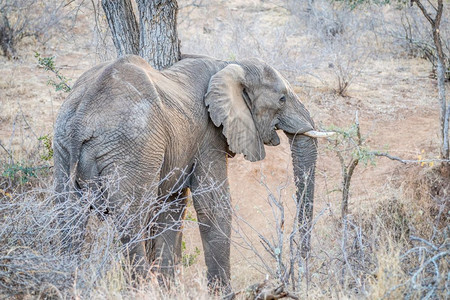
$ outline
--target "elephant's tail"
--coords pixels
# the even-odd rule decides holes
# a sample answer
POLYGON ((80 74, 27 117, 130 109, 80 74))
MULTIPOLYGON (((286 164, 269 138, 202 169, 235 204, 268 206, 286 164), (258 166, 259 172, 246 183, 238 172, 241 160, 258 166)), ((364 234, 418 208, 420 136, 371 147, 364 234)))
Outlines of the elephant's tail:
POLYGON ((70 153, 70 161, 69 174, 70 178, 69 180, 70 190, 72 197, 80 197, 82 190, 84 191, 88 190, 97 198, 102 194, 101 191, 99 179, 100 174, 97 165, 95 154, 92 150, 91 144, 94 139, 88 138, 82 141, 73 141, 70 153))
POLYGON ((69 168, 69 189, 70 193, 69 194, 71 198, 76 197, 79 195, 80 190, 80 186, 78 183, 79 177, 79 165, 82 145, 83 144, 78 141, 73 141, 71 147, 70 153, 69 168))

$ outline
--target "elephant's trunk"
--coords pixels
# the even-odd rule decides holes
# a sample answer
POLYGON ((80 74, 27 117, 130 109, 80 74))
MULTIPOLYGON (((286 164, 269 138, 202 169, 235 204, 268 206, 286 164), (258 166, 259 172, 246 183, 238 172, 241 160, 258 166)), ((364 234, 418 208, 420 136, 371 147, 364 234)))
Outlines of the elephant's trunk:
POLYGON ((314 187, 315 181, 315 168, 317 157, 317 139, 302 135, 295 135, 287 133, 291 147, 292 157, 293 161, 294 177, 297 189, 296 193, 298 214, 299 230, 301 241, 301 254, 304 259, 310 251, 310 238, 313 214, 314 187))

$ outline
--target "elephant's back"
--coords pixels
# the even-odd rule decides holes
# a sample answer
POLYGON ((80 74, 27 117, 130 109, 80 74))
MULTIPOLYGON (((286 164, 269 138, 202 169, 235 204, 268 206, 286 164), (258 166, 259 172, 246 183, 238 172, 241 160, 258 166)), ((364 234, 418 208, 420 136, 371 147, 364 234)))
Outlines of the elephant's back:
POLYGON ((158 106, 158 97, 152 81, 148 75, 138 63, 142 64, 145 68, 151 68, 144 60, 136 56, 121 58, 115 61, 99 65, 89 70, 82 75, 75 84, 72 92, 67 98, 63 104, 59 112, 56 125, 73 131, 72 136, 82 135, 83 131, 88 132, 93 130, 108 129, 112 129, 127 120, 134 119, 139 116, 148 115, 148 111, 151 107, 158 106))
POLYGON ((146 68, 152 68, 139 57, 125 57, 112 62, 101 64, 85 72, 75 84, 73 90, 62 105, 56 121, 54 138, 58 144, 67 149, 73 161, 78 157, 85 147, 90 147, 89 152, 96 157, 103 156, 108 157, 107 152, 114 152, 119 153, 124 144, 131 144, 135 145, 130 151, 141 151, 137 149, 145 144, 141 141, 149 134, 148 124, 150 119, 161 114, 159 100, 152 82, 147 73, 139 64, 147 64, 146 68))

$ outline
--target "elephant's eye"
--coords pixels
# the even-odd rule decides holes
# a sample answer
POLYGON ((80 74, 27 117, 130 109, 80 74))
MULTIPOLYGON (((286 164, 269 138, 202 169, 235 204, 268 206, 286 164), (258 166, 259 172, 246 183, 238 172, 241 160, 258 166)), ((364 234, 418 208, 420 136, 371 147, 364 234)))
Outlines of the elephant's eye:
POLYGON ((286 97, 284 95, 279 99, 279 103, 282 105, 284 105, 286 101, 286 97))

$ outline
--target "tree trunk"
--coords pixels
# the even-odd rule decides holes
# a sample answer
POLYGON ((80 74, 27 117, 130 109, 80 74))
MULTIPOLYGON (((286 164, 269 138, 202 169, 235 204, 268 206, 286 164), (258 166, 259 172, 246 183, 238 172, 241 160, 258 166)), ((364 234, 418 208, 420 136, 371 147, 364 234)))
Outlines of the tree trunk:
POLYGON ((5 11, 6 12, 2 12, 2 14, 0 22, 0 46, 3 52, 3 55, 7 57, 9 60, 16 57, 15 42, 16 42, 14 38, 15 34, 14 35, 14 30, 10 25, 9 20, 7 16, 7 12, 5 11))
POLYGON ((437 52, 437 72, 438 94, 440 104, 441 108, 440 110, 441 144, 441 159, 449 160, 449 151, 448 128, 448 119, 449 117, 448 106, 445 95, 445 63, 439 31, 439 27, 433 26, 433 32, 434 42, 436 46, 437 52))
MULTIPOLYGON (((431 6, 436 10, 436 14, 433 20, 432 16, 422 4, 419 0, 413 0, 417 5, 431 25, 432 26, 433 38, 436 49, 437 72, 438 90, 438 94, 440 105, 440 136, 441 140, 440 155, 442 160, 449 160, 449 140, 448 136, 449 124, 449 111, 450 104, 446 102, 445 93, 445 71, 446 69, 444 56, 440 34, 440 26, 443 10, 443 0, 437 0, 437 6, 431 6)), ((448 165, 448 163, 444 161, 443 165, 448 165)))
POLYGON ((448 109, 450 106, 450 104, 447 104, 445 97, 445 68, 442 60, 438 56, 437 61, 437 66, 438 94, 439 100, 441 107, 440 112, 440 116, 441 134, 440 132, 441 140, 441 159, 448 160, 449 158, 449 140, 448 136, 449 124, 449 113, 448 109))
POLYGON ((438 91, 438 95, 441 106, 440 113, 441 135, 441 159, 449 160, 449 151, 448 128, 448 118, 449 114, 447 110, 448 105, 447 104, 445 96, 445 71, 446 69, 444 56, 440 34, 440 23, 443 10, 443 0, 438 0, 438 3, 436 16, 432 25, 434 43, 436 47, 437 71, 438 91))
POLYGON ((132 8, 131 0, 102 0, 102 6, 105 12, 112 35, 113 41, 119 57, 129 54, 139 55, 139 30, 137 20, 132 8))
POLYGON ((139 23, 134 13, 131 0, 102 0, 102 5, 104 10, 112 33, 113 41, 119 57, 128 54, 134 54, 139 55, 145 59, 150 65, 159 70, 169 67, 180 59, 181 55, 177 31, 177 10, 178 8, 176 0, 136 0, 139 13, 139 23))
POLYGON ((354 170, 358 164, 359 163, 359 159, 352 159, 351 163, 350 163, 348 169, 346 165, 342 165, 343 187, 342 195, 343 195, 342 199, 341 210, 341 217, 343 221, 345 220, 348 213, 348 206, 349 192, 351 180, 354 170))
POLYGON ((169 67, 181 58, 180 47, 176 25, 177 19, 177 10, 178 8, 176 0, 137 0, 140 20, 140 50, 139 54, 155 68, 159 70, 169 67))

